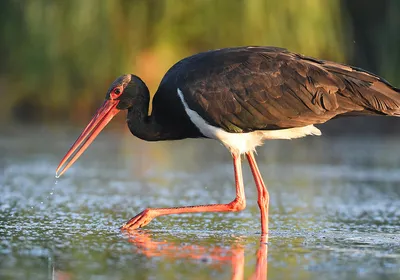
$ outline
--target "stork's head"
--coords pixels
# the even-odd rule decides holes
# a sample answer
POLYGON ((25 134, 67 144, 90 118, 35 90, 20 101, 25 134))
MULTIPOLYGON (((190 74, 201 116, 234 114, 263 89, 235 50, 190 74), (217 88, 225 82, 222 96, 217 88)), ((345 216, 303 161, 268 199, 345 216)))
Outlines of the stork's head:
POLYGON ((134 105, 135 99, 143 88, 144 82, 138 77, 131 74, 127 74, 119 77, 113 82, 107 92, 105 100, 92 119, 66 154, 61 161, 56 171, 56 178, 60 177, 80 156, 94 140, 101 131, 111 120, 114 116, 122 110, 129 109, 134 105))

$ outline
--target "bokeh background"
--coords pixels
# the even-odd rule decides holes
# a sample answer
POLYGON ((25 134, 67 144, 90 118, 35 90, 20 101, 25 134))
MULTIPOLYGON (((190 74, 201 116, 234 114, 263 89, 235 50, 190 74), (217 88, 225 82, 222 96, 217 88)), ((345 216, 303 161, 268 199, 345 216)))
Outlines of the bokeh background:
MULTIPOLYGON (((307 55, 329 60, 333 60, 357 66, 381 75, 395 86, 400 86, 400 1, 394 0, 369 1, 359 0, 301 0, 193 0, 189 1, 173 0, 78 0, 60 1, 38 0, 0 0, 0 95, 0 119, 2 123, 18 122, 27 123, 58 123, 63 122, 86 123, 104 97, 110 83, 118 76, 125 73, 134 73, 142 77, 154 94, 164 73, 177 61, 187 56, 210 49, 244 45, 274 45, 307 55)), ((350 127, 369 126, 368 131, 393 131, 393 126, 399 127, 394 120, 351 121, 347 126, 333 125, 333 129, 355 131, 350 127)))
MULTIPOLYGON (((216 141, 192 140, 148 143, 131 136, 125 124, 125 114, 120 113, 69 171, 58 180, 53 179, 57 164, 102 102, 110 83, 121 74, 132 73, 142 77, 154 94, 164 73, 177 61, 187 56, 211 49, 244 45, 274 45, 310 56, 355 65, 380 75, 400 88, 400 0, 52 0, 0 0, 0 279, 229 279, 233 264, 214 262, 210 257, 220 247, 222 257, 243 247, 245 257, 244 268, 245 280, 254 271, 259 243, 259 214, 256 191, 248 165, 243 164, 248 209, 239 213, 220 214, 176 215, 157 218, 130 240, 118 230, 121 224, 147 207, 165 207, 228 202, 234 197, 232 162, 229 152, 216 141), (173 245, 176 249, 160 251, 165 256, 145 257, 146 238, 173 245), (173 261, 189 245, 205 249, 205 258, 197 262, 184 258, 173 261)), ((270 220, 271 238, 268 247, 268 274, 270 279, 350 279, 377 280, 400 279, 400 154, 399 150, 400 118, 339 118, 320 126, 324 136, 288 141, 268 141, 258 150, 257 159, 271 196, 270 220)))

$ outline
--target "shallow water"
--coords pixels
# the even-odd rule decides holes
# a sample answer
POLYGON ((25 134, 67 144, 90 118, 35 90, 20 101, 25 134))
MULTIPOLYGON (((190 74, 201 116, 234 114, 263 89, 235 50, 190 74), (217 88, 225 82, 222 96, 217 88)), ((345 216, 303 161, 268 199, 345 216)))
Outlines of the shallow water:
POLYGON ((400 279, 400 153, 398 137, 318 137, 289 141, 270 141, 258 150, 258 162, 271 196, 270 219, 270 232, 268 246, 261 242, 256 190, 246 163, 244 168, 247 202, 247 209, 239 213, 175 215, 157 218, 142 230, 128 234, 120 232, 119 225, 148 206, 159 207, 227 202, 234 198, 232 163, 228 152, 221 145, 210 140, 194 140, 158 143, 146 143, 114 128, 106 129, 72 168, 57 181, 54 177, 55 168, 80 131, 74 128, 16 127, 4 129, 0 139, 1 155, 0 222, 0 279, 246 279, 267 273, 269 279, 400 279))

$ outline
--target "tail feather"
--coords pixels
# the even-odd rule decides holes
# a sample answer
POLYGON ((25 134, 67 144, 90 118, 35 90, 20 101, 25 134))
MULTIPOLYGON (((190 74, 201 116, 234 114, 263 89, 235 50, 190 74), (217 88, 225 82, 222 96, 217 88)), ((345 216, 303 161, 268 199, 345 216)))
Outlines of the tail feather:
POLYGON ((357 110, 360 114, 400 116, 400 89, 396 88, 382 78, 359 68, 352 67, 344 68, 337 68, 333 69, 331 65, 329 71, 334 72, 339 76, 343 82, 345 86, 340 92, 343 97, 341 106, 348 106, 353 115, 357 110))
POLYGON ((379 113, 382 113, 386 115, 394 115, 400 113, 400 93, 392 88, 379 81, 377 81, 370 85, 369 87, 360 89, 360 94, 365 101, 365 106, 370 109, 379 113))

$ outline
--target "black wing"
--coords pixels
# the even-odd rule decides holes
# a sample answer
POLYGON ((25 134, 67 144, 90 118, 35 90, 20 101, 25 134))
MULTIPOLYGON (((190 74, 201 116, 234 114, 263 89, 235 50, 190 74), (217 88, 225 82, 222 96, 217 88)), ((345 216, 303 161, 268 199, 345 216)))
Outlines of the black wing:
POLYGON ((244 47, 238 48, 224 49, 202 53, 183 60, 170 69, 161 83, 174 79, 173 84, 181 90, 189 107, 194 110, 210 124, 224 129, 230 132, 247 132, 255 130, 264 130, 297 127, 325 122, 330 119, 343 114, 381 114, 396 115, 400 114, 400 91, 377 76, 357 68, 327 61, 322 61, 292 53, 284 49, 269 47, 244 47))

